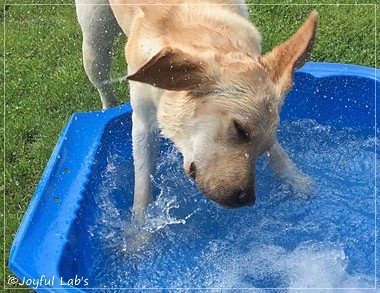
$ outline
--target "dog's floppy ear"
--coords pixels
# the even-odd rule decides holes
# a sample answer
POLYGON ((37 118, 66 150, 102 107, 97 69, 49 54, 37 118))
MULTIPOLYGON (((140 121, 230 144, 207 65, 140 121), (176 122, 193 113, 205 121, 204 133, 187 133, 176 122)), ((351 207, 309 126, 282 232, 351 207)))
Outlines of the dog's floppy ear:
POLYGON ((199 58, 193 56, 178 49, 168 47, 163 49, 135 73, 127 77, 127 79, 150 84, 157 87, 168 90, 180 91, 183 90, 192 90, 201 87, 207 86, 211 83, 209 78, 206 73, 204 62, 199 58))
POLYGON ((277 46, 269 53, 262 58, 262 62, 268 71, 271 79, 279 89, 282 95, 289 91, 291 89, 293 81, 293 71, 302 67, 309 58, 312 50, 317 26, 318 16, 318 12, 313 11, 304 23, 290 39, 277 46))

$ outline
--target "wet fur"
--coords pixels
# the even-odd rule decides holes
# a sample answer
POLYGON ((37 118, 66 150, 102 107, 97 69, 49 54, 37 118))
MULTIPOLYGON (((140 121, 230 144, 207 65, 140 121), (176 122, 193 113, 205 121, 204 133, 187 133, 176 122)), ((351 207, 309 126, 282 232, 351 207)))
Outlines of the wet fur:
POLYGON ((285 177, 295 188, 303 188, 311 184, 312 180, 298 170, 276 139, 276 132, 279 125, 279 115, 286 94, 291 88, 293 71, 305 64, 311 52, 317 23, 317 12, 312 12, 304 24, 292 38, 276 47, 265 56, 261 56, 261 38, 259 32, 248 20, 248 7, 240 0, 210 0, 206 1, 184 0, 158 1, 98 0, 98 5, 85 5, 87 0, 77 0, 77 13, 84 37, 83 48, 85 69, 90 79, 100 92, 104 109, 116 106, 116 98, 112 89, 106 86, 110 69, 112 44, 119 30, 128 36, 125 52, 128 67, 133 111, 133 143, 135 174, 134 211, 143 210, 152 200, 151 174, 154 175, 160 135, 170 138, 184 155, 184 170, 205 194, 221 205, 232 208, 254 203, 255 197, 255 162, 260 155, 265 154, 276 175, 285 177))

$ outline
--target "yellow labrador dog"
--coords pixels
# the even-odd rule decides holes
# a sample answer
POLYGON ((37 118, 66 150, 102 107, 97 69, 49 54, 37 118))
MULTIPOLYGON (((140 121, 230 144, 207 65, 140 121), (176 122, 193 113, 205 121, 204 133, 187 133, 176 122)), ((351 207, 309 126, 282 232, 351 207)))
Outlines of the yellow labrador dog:
POLYGON ((261 57, 261 38, 259 32, 248 20, 248 8, 242 0, 76 0, 78 18, 83 32, 83 46, 84 66, 90 80, 100 93, 104 109, 116 106, 116 98, 109 79, 110 72, 112 44, 120 29, 128 38, 125 53, 129 73, 131 102, 133 109, 133 148, 135 171, 134 211, 143 210, 152 200, 152 188, 151 177, 155 170, 160 135, 172 140, 183 154, 185 171, 205 195, 224 207, 235 208, 253 204, 255 200, 255 164, 258 157, 265 154, 276 175, 285 177, 294 187, 301 188, 311 183, 310 178, 298 170, 276 139, 276 132, 279 125, 279 115, 285 96, 292 87, 294 70, 303 66, 311 52, 317 25, 317 13, 313 11, 298 31, 288 40, 274 48, 270 53, 261 57))

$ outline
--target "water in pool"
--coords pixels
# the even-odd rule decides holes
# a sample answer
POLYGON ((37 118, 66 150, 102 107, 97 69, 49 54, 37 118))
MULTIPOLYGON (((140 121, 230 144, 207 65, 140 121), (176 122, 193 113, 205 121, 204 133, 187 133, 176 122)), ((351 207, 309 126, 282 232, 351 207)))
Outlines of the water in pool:
POLYGON ((260 158, 257 163, 257 200, 254 206, 233 210, 225 210, 204 197, 183 172, 181 155, 170 145, 161 154, 157 173, 153 180, 156 190, 156 199, 147 212, 147 221, 139 236, 131 236, 131 212, 129 207, 132 201, 132 181, 125 178, 133 178, 132 165, 126 166, 117 143, 108 151, 107 164, 103 169, 98 194, 94 195, 97 208, 93 212, 94 217, 87 226, 93 259, 89 277, 90 286, 96 288, 215 288, 216 292, 224 288, 256 288, 292 288, 291 293, 303 288, 373 288, 375 284, 375 200, 374 196, 375 176, 375 137, 352 129, 339 129, 329 126, 322 126, 311 119, 283 123, 278 134, 280 142, 301 169, 315 180, 313 190, 306 193, 295 192, 286 182, 275 178, 265 159, 260 158))

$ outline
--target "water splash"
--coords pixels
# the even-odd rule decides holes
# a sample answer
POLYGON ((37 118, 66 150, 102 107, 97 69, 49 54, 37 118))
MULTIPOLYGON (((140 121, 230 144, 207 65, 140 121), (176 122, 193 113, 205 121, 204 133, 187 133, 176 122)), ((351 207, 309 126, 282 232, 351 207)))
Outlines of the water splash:
POLYGON ((350 288, 373 287, 374 283, 374 167, 374 137, 364 135, 359 131, 320 125, 312 120, 283 123, 278 135, 279 140, 299 167, 314 179, 314 197, 306 199, 301 196, 296 197, 291 185, 282 180, 277 180, 263 158, 257 161, 257 200, 255 206, 232 211, 222 209, 203 196, 183 172, 181 155, 170 144, 161 155, 153 182, 156 190, 155 200, 146 211, 146 222, 142 229, 129 231, 132 215, 130 210, 121 209, 113 198, 115 191, 125 188, 125 176, 134 171, 114 163, 121 160, 111 152, 104 170, 101 190, 96 197, 97 210, 94 222, 90 228, 92 252, 94 258, 90 280, 90 286, 101 288, 216 288, 215 293, 225 288, 293 288, 287 292, 303 292, 298 288, 350 288))
POLYGON ((104 85, 110 85, 115 83, 119 83, 127 81, 127 75, 122 76, 113 78, 110 79, 112 80, 106 80, 101 83, 104 85))

